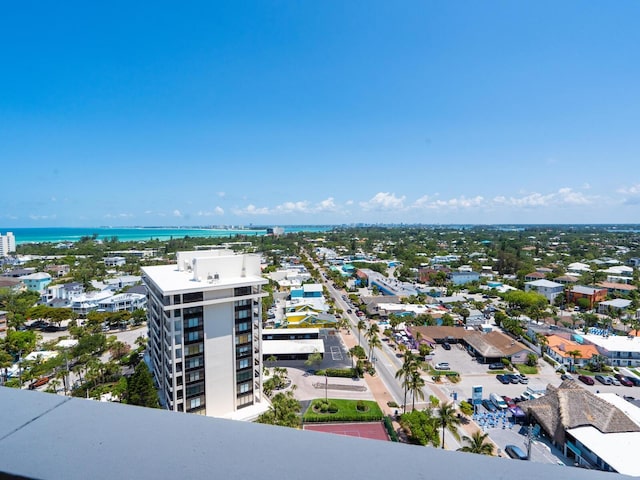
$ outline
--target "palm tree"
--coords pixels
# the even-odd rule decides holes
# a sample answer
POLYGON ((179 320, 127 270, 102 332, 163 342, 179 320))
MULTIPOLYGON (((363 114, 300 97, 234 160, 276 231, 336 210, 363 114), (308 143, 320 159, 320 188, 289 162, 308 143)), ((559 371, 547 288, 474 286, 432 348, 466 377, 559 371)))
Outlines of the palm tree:
POLYGON ((452 435, 458 440, 460 439, 457 429, 457 427, 461 422, 460 418, 456 415, 454 404, 450 402, 448 403, 443 403, 437 410, 438 416, 442 430, 442 449, 445 449, 445 429, 449 430, 452 435))
POLYGON ((370 350, 369 354, 369 358, 371 362, 373 358, 373 352, 375 348, 380 348, 382 347, 382 343, 380 339, 377 334, 373 334, 373 335, 369 337, 368 341, 370 350))
POLYGON ((492 444, 485 441, 488 439, 488 433, 483 433, 479 430, 474 432, 471 437, 465 436, 462 437, 462 440, 468 444, 458 449, 458 451, 492 456, 494 449, 492 444))
POLYGON ((418 367, 418 358, 409 351, 404 357, 404 361, 402 367, 395 373, 395 378, 401 380, 401 383, 404 389, 404 394, 403 413, 406 413, 406 402, 407 392, 409 388, 409 380, 413 371, 415 371, 418 367))
POLYGON ((580 350, 573 350, 566 352, 572 359, 572 362, 570 371, 575 371, 575 364, 576 358, 581 357, 582 357, 582 354, 580 350))
POLYGON ((409 379, 409 383, 408 387, 412 394, 412 411, 415 410, 415 402, 416 396, 423 401, 425 397, 423 389, 425 385, 425 382, 420 373, 417 369, 414 372, 413 370, 409 379))
POLYGON ((362 319, 360 319, 357 324, 356 327, 358 331, 358 344, 361 345, 361 332, 364 330, 366 330, 366 322, 362 319))

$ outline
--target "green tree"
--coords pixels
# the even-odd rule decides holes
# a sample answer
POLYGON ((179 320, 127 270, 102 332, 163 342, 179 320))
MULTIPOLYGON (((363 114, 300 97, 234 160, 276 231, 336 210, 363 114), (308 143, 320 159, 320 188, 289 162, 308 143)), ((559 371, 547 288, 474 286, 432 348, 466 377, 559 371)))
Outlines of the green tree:
POLYGON ((134 374, 129 378, 127 386, 127 403, 146 407, 155 408, 159 408, 158 395, 153 383, 153 379, 145 362, 139 362, 135 369, 134 374))
POLYGON ((571 357, 572 361, 570 371, 574 371, 575 373, 575 362, 577 358, 581 358, 583 356, 582 355, 581 351, 576 349, 576 350, 567 351, 566 353, 571 357))
POLYGON ((414 355, 410 352, 406 352, 402 366, 396 371, 395 376, 396 379, 400 380, 402 387, 403 385, 404 392, 403 413, 406 413, 407 394, 410 386, 412 373, 419 368, 419 359, 414 355))
POLYGON ((408 387, 412 395, 412 410, 416 409, 415 408, 415 403, 416 397, 419 399, 424 400, 425 397, 423 389, 425 385, 425 382, 420 373, 419 370, 416 370, 411 373, 410 379, 408 387))
POLYGON ((483 433, 482 431, 478 430, 471 435, 471 437, 463 436, 462 439, 467 445, 464 446, 458 449, 458 451, 471 453, 492 456, 494 449, 492 444, 488 442, 488 433, 483 433))
POLYGON ((408 413, 402 414, 400 418, 400 424, 405 432, 407 432, 408 440, 413 444, 439 446, 438 425, 439 427, 438 419, 434 417, 431 410, 426 410, 414 410, 408 413))
POLYGON ((257 423, 269 424, 294 428, 299 428, 301 424, 301 419, 300 414, 301 408, 299 403, 294 397, 292 391, 277 393, 271 400, 271 406, 269 410, 258 417, 257 423))
POLYGON ((453 403, 449 402, 450 403, 443 403, 437 410, 438 421, 442 429, 442 449, 445 449, 445 439, 444 441, 445 430, 449 430, 452 435, 459 441, 460 437, 457 428, 461 421, 457 415, 453 403))
POLYGON ((361 345, 361 332, 365 330, 366 330, 366 323, 363 319, 359 319, 361 320, 358 320, 356 327, 358 331, 358 344, 361 345))

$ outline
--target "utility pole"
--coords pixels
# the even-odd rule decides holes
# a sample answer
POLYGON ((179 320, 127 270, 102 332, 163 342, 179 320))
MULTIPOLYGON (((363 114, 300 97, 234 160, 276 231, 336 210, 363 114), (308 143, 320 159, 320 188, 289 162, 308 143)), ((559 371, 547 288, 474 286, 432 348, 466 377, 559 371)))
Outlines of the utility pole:
POLYGON ((531 449, 533 438, 533 425, 530 423, 528 427, 528 432, 527 437, 528 435, 527 442, 527 460, 531 460, 531 449))

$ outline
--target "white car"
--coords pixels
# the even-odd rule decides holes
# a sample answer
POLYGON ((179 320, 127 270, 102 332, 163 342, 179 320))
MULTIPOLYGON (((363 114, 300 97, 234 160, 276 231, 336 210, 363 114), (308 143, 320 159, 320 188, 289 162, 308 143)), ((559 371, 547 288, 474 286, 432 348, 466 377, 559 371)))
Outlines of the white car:
POLYGON ((438 363, 435 365, 435 369, 440 370, 450 370, 450 365, 446 362, 440 362, 442 363, 438 363))

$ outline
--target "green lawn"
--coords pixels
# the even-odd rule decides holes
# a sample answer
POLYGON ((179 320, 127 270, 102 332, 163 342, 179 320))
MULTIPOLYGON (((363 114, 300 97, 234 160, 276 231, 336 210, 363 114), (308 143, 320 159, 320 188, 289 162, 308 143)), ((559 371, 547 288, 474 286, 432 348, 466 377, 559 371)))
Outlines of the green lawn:
POLYGON ((337 412, 333 413, 323 413, 314 411, 313 406, 317 402, 324 401, 324 398, 313 400, 310 406, 304 414, 302 419, 306 422, 359 421, 372 421, 381 420, 384 416, 382 411, 376 402, 364 400, 360 401, 367 409, 363 412, 357 410, 357 405, 359 401, 355 400, 337 399, 329 399, 329 403, 337 407, 337 412))
POLYGON ((526 375, 537 374, 539 369, 535 366, 530 366, 522 364, 516 364, 515 366, 519 372, 526 375))

